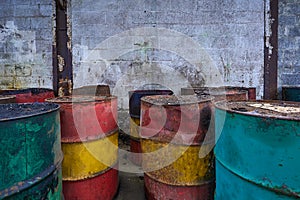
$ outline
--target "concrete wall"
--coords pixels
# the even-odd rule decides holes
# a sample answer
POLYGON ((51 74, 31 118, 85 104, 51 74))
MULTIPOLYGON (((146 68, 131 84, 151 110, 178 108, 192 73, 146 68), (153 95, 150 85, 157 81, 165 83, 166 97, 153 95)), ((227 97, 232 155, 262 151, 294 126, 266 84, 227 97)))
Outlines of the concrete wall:
POLYGON ((25 0, 1 0, 0 3, 0 82, 0 88, 42 87, 52 88, 52 14, 53 16, 52 2, 47 0, 25 0))
POLYGON ((279 59, 278 58, 279 74, 279 85, 300 85, 300 58, 299 60, 300 52, 300 1, 296 0, 279 0, 279 32, 278 41, 279 49, 278 53, 279 59))
MULTIPOLYGON (((71 13, 72 28, 74 87, 78 87, 84 85, 105 83, 110 85, 113 94, 118 96, 120 112, 128 110, 128 91, 139 88, 146 84, 157 83, 173 90, 176 94, 180 94, 180 88, 190 84, 213 85, 256 86, 258 98, 262 95, 263 83, 263 54, 264 20, 264 0, 227 0, 223 1, 211 0, 157 0, 153 1, 145 0, 100 0, 96 1, 88 0, 72 0, 70 9, 71 13)), ((124 121, 121 116, 120 123, 124 121)))

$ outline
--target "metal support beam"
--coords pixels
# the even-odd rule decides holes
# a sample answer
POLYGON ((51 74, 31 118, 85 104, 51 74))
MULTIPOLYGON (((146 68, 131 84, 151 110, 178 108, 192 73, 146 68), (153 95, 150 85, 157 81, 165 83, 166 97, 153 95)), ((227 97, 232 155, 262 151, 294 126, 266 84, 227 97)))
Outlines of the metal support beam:
POLYGON ((277 90, 278 68, 278 0, 265 0, 265 14, 264 37, 264 99, 277 99, 278 94, 277 90))
POLYGON ((66 96, 71 95, 73 79, 72 72, 72 64, 71 45, 71 40, 69 32, 70 28, 68 24, 67 15, 67 5, 66 1, 62 0, 55 0, 56 13, 56 17, 55 22, 56 22, 55 33, 55 42, 53 45, 53 87, 55 92, 57 96, 66 96))

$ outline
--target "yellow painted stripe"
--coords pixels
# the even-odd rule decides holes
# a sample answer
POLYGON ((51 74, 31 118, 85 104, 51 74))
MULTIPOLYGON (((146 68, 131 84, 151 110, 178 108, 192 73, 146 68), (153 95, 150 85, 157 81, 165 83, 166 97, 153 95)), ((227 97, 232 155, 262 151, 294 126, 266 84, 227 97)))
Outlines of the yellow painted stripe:
POLYGON ((79 180, 92 177, 96 174, 107 169, 112 166, 117 162, 118 154, 118 132, 101 139, 80 143, 62 143, 62 148, 64 155, 64 159, 62 165, 63 180, 79 180))
POLYGON ((139 133, 140 123, 140 119, 136 118, 132 118, 131 116, 130 121, 130 134, 131 136, 136 138, 140 138, 139 133))
MULTIPOLYGON (((214 158, 213 151, 203 158, 199 158, 200 145, 196 146, 188 146, 171 144, 150 140, 142 139, 141 141, 143 156, 143 161, 142 165, 144 170, 150 177, 160 182, 172 185, 200 185, 207 181, 214 179, 214 158)), ((209 144, 202 146, 205 148, 209 148, 209 144)))

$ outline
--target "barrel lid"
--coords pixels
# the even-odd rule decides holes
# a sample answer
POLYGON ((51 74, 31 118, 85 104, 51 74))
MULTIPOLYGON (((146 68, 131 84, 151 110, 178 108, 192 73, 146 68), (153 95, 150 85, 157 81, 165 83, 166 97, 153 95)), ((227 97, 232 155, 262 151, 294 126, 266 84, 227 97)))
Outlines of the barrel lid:
POLYGON ((18 119, 24 118, 31 117, 48 113, 58 110, 60 107, 59 105, 52 103, 30 103, 18 104, 12 103, 14 104, 0 104, 0 122, 18 119))
POLYGON ((223 101, 215 103, 215 107, 218 109, 224 110, 230 113, 237 113, 239 114, 255 116, 265 118, 272 118, 290 120, 294 120, 299 121, 300 119, 300 103, 283 101, 275 100, 259 100, 257 101, 239 101, 227 102, 223 101))
POLYGON ((199 96, 195 95, 184 95, 180 96, 170 95, 155 95, 153 96, 148 96, 142 97, 142 99, 141 100, 150 104, 161 106, 178 106, 182 105, 195 104, 212 101, 213 99, 214 98, 208 95, 203 95, 199 96))
POLYGON ((46 102, 61 103, 79 103, 96 102, 108 101, 110 100, 118 98, 114 96, 93 96, 83 95, 85 96, 79 95, 72 95, 74 96, 59 97, 46 99, 46 102))

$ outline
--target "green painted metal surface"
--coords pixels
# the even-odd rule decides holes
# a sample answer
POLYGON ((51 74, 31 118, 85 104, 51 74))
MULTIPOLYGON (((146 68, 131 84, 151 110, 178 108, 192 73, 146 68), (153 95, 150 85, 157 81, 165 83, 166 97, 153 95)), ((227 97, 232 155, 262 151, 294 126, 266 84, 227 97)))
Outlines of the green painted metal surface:
MULTIPOLYGON (((60 129, 59 106, 55 104, 50 105, 48 102, 48 107, 44 111, 31 115, 26 114, 23 118, 22 116, 22 112, 16 112, 16 117, 5 119, 1 118, 0 123, 0 151, 1 155, 0 164, 0 198, 6 198, 19 199, 11 197, 24 190, 24 195, 31 187, 35 187, 35 190, 45 191, 45 187, 53 187, 49 184, 43 185, 42 183, 50 180, 42 180, 57 175, 52 175, 60 166, 62 159, 62 155, 60 139, 60 129)), ((42 107, 46 104, 36 103, 34 107, 42 107)), ((40 199, 37 195, 35 198, 32 197, 28 199, 40 199)))
POLYGON ((287 101, 291 101, 300 102, 300 86, 290 86, 284 87, 283 85, 282 90, 282 96, 283 100, 287 101))
POLYGON ((16 185, 10 188, 16 188, 10 192, 8 196, 4 197, 0 199, 7 200, 22 200, 26 199, 41 200, 39 199, 56 200, 63 199, 62 196, 62 172, 61 168, 58 168, 54 170, 49 168, 49 172, 45 171, 41 174, 39 174, 43 176, 37 176, 25 182, 22 182, 22 186, 19 181, 19 183, 15 184, 16 185))
POLYGON ((232 112, 227 112, 221 108, 216 108, 215 113, 215 126, 218 140, 215 149, 215 153, 217 162, 216 169, 216 199, 228 199, 233 200, 237 199, 241 200, 246 199, 269 199, 271 200, 300 198, 300 161, 299 157, 300 153, 300 120, 293 120, 255 115, 232 112), (217 123, 226 117, 224 125, 217 123))

